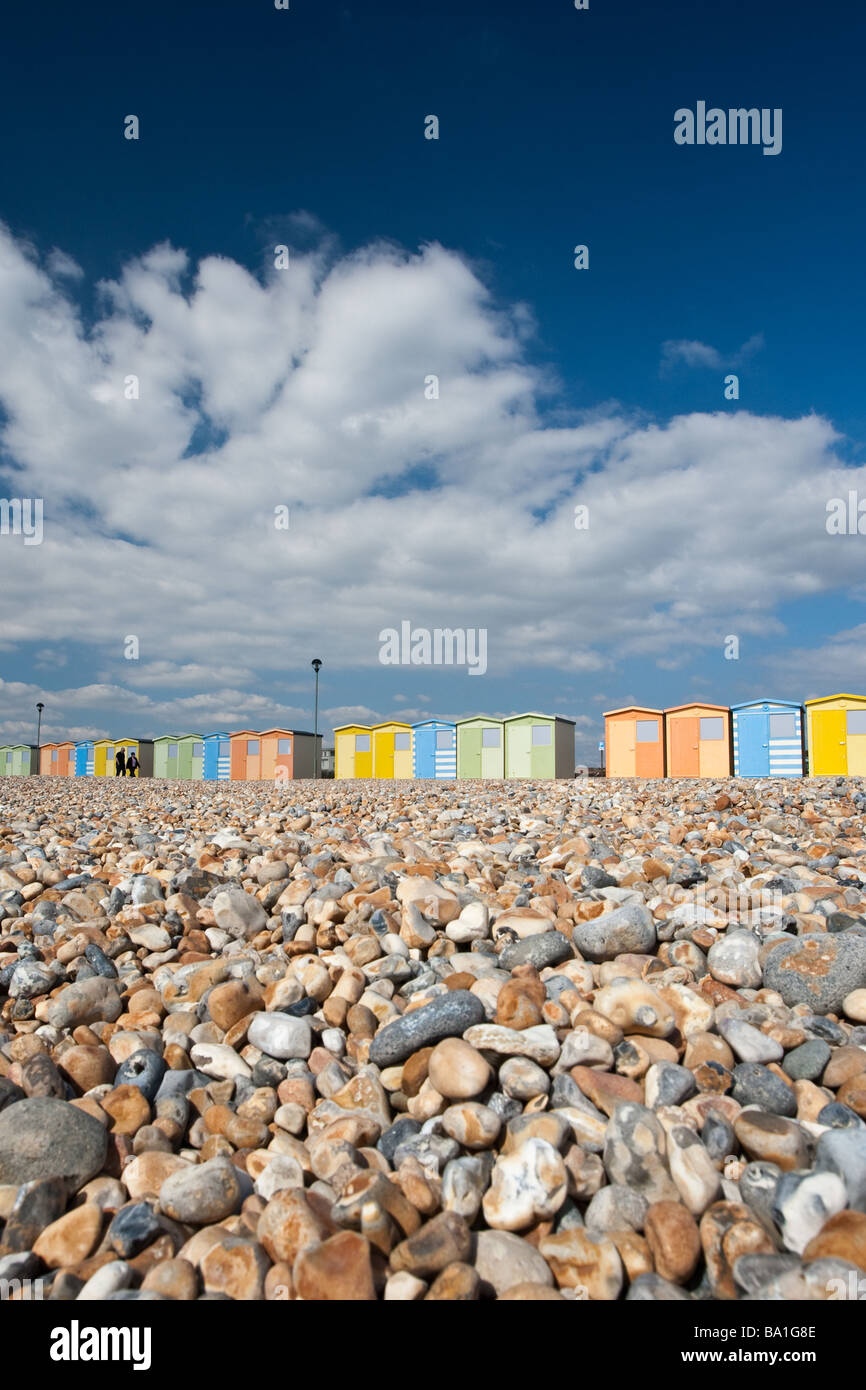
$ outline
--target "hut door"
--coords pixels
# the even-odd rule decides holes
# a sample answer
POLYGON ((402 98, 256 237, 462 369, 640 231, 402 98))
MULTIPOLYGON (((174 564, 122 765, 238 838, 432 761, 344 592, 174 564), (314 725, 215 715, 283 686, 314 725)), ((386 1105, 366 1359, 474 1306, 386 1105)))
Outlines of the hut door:
POLYGON ((847 774, 848 768, 846 741, 846 710, 818 710, 813 714, 814 746, 811 770, 812 774, 847 774))
POLYGON ((339 770, 340 779, 354 777, 355 773, 354 757, 355 745, 354 735, 348 734, 339 734, 336 738, 336 765, 339 770))
POLYGON ((700 775, 699 736, 699 719, 682 717, 671 719, 671 773, 675 776, 696 777, 700 775))
POLYGON ((762 712, 744 714, 740 711, 737 721, 737 737, 740 775, 746 777, 759 777, 768 776, 770 771, 769 726, 769 716, 762 712))
POLYGON ((415 731, 415 777, 427 779, 435 777, 435 732, 427 729, 420 729, 415 731))
POLYGON ((394 734, 379 733, 374 737, 374 777, 378 779, 394 779, 394 734))
POLYGON ((634 730, 635 760, 635 774, 639 777, 657 778, 664 775, 661 738, 660 733, 660 720, 655 718, 649 720, 639 719, 627 727, 634 730))
POLYGON ((478 727, 462 729, 459 734, 459 750, 460 776, 471 779, 479 779, 482 775, 482 729, 478 727))
POLYGON ((506 758, 505 777, 527 778, 533 776, 532 758, 531 727, 526 724, 506 725, 506 758))
POLYGON ((610 776, 634 776, 636 771, 635 730, 635 722, 631 720, 618 719, 609 721, 607 758, 610 776))

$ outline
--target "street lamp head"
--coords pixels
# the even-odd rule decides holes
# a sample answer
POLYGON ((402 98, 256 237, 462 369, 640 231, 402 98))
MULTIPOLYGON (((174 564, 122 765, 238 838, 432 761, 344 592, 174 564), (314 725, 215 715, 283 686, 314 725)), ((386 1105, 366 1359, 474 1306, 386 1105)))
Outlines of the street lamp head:
POLYGON ((44 703, 41 702, 37 702, 36 708, 40 713, 43 711, 44 707, 44 703))
POLYGON ((317 674, 323 663, 320 659, 316 658, 311 663, 312 666, 317 674))

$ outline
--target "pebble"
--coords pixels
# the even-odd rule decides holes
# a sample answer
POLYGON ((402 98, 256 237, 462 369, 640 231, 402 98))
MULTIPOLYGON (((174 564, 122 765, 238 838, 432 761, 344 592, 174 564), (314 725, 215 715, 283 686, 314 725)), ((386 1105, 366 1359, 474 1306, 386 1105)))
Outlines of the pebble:
POLYGON ((806 1133, 796 1121, 756 1108, 743 1108, 734 1123, 734 1133, 748 1159, 771 1163, 783 1171, 792 1171, 805 1166, 808 1160, 809 1150, 806 1133))
POLYGON ((550 1266, 559 1287, 578 1291, 580 1297, 594 1301, 613 1301, 618 1298, 624 1283, 623 1265, 615 1244, 608 1236, 577 1227, 544 1236, 539 1242, 539 1251, 550 1266))
POLYGON ((469 1227, 464 1218, 454 1211, 444 1211, 435 1216, 416 1232, 397 1245, 391 1252, 390 1267, 397 1272, 404 1271, 424 1279, 436 1274, 455 1262, 462 1262, 470 1255, 472 1240, 469 1227))
POLYGON ((477 1049, 459 1038, 447 1038, 433 1048, 428 1061, 428 1075, 431 1083, 440 1094, 450 1100, 470 1099, 482 1093, 491 1079, 491 1068, 477 1049))
POLYGON ((152 1206, 146 1202, 138 1202, 121 1207, 114 1216, 109 1227, 106 1238, 112 1247, 122 1259, 134 1257, 154 1241, 162 1228, 159 1220, 152 1206))
POLYGON ((524 1057, 510 1057, 499 1068, 499 1083, 507 1096, 519 1101, 526 1101, 548 1093, 551 1086, 550 1078, 545 1070, 531 1059, 524 1057))
POLYGON ((779 1043, 752 1025, 734 1016, 719 1020, 718 1031, 741 1062, 754 1063, 766 1063, 780 1060, 784 1055, 784 1049, 779 1043))
POLYGON ((362 1235, 348 1230, 329 1237, 317 1245, 301 1251, 293 1267, 293 1280, 299 1296, 306 1301, 373 1301, 376 1297, 372 1268, 372 1257, 370 1244, 362 1235))
POLYGON ((202 1164, 180 1170, 166 1178, 159 1190, 160 1207, 167 1215, 180 1222, 196 1225, 203 1225, 218 1222, 237 1211, 240 1205, 243 1190, 238 1169, 226 1157, 216 1157, 202 1164))
POLYGON ((0 1183, 21 1184, 40 1178, 62 1177, 71 1192, 76 1191, 102 1170, 108 1147, 105 1127, 93 1116, 62 1101, 49 1098, 32 1098, 7 1106, 0 1113, 0 1183))
POLYGON ((247 1034, 248 1042, 269 1056, 281 1061, 292 1059, 308 1059, 312 1050, 312 1031, 307 1018, 292 1017, 282 1013, 255 1013, 247 1034))
POLYGON ((846 932, 824 934, 813 932, 794 940, 771 944, 765 957, 763 979, 764 986, 777 991, 787 1006, 804 1003, 817 1013, 838 1013, 842 1011, 844 999, 855 990, 866 986, 866 938, 846 932))
POLYGON ((517 966, 529 964, 539 971, 546 967, 552 967, 574 958, 574 952, 572 944, 568 937, 555 929, 536 936, 530 937, 506 947, 498 958, 502 969, 511 971, 517 966))
POLYGON ((369 1052, 370 1060, 381 1067, 399 1064, 421 1048, 434 1045, 445 1038, 463 1036, 472 1025, 480 1023, 484 1016, 484 1007, 477 997, 465 990, 454 990, 407 1014, 381 1029, 373 1039, 369 1052))
POLYGON ((533 1137, 528 1139, 513 1153, 499 1157, 493 1167, 490 1185, 482 1200, 484 1217, 489 1226, 497 1230, 518 1231, 527 1227, 535 1221, 555 1215, 566 1199, 567 1175, 562 1159, 556 1149, 544 1139, 533 1137))
POLYGON ((796 1115, 797 1105, 795 1091, 766 1067, 757 1063, 745 1062, 736 1066, 733 1071, 734 1086, 733 1097, 741 1106, 757 1105, 768 1111, 784 1116, 792 1117, 796 1115))
POLYGON ((804 1261, 834 1257, 847 1261, 866 1273, 866 1215, 858 1211, 847 1210, 833 1214, 807 1245, 802 1253, 804 1261))
POLYGON ((471 1152, 491 1148, 496 1141, 502 1126, 501 1120, 494 1110, 477 1102, 468 1101, 450 1106, 441 1114, 442 1126, 446 1134, 471 1152))
POLYGON ((114 1260, 104 1265, 87 1280, 77 1297, 77 1301, 102 1301, 119 1290, 128 1288, 135 1278, 135 1272, 129 1264, 122 1260, 114 1260))
POLYGON ((830 1217, 844 1210, 847 1204, 847 1191, 842 1179, 832 1172, 784 1172, 777 1184, 772 1204, 772 1213, 786 1249, 801 1255, 812 1239, 820 1233, 830 1217))
POLYGON ((851 991, 844 999, 842 1003, 842 1010, 846 1017, 859 1024, 866 1024, 866 988, 858 988, 851 991))
POLYGON ((829 1045, 821 1039, 812 1039, 792 1049, 786 1054, 782 1063, 782 1067, 786 1074, 794 1080, 802 1079, 814 1081, 819 1081, 833 1053, 829 1045))
POLYGON ((656 944, 656 929, 653 917, 644 904, 630 903, 611 912, 587 921, 576 922, 572 939, 585 959, 595 962, 608 961, 628 952, 652 953, 656 944))
POLYGON ((543 1024, 520 1031, 493 1024, 480 1024, 469 1027, 464 1034, 464 1039, 477 1049, 510 1057, 526 1057, 542 1066, 551 1066, 559 1059, 560 1045, 553 1027, 543 1024))
POLYGON ((762 969, 759 957, 760 951, 760 940, 756 934, 747 930, 734 928, 727 931, 725 935, 711 946, 707 956, 707 965, 713 978, 729 986, 759 989, 762 982, 762 969))
POLYGON ((644 1226, 647 1241, 652 1254, 656 1273, 662 1278, 676 1285, 687 1284, 697 1267, 701 1252, 701 1243, 698 1227, 693 1215, 680 1203, 668 1201, 652 1203, 647 1209, 644 1226))
POLYGON ((490 1285, 499 1298, 513 1288, 529 1284, 545 1287, 553 1286, 554 1278, 551 1267, 540 1252, 526 1240, 508 1231, 493 1229, 479 1231, 476 1238, 475 1267, 483 1284, 490 1285))
POLYGON ((866 1127, 860 1126, 855 1128, 831 1129, 821 1134, 816 1147, 815 1166, 816 1171, 837 1174, 844 1182, 850 1207, 861 1212, 866 1212, 866 1127))

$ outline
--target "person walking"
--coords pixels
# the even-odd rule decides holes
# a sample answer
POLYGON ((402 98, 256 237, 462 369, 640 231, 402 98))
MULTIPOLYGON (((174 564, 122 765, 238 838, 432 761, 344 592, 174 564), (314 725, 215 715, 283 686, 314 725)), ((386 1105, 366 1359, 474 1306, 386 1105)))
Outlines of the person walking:
POLYGON ((125 753, 123 748, 119 748, 116 752, 115 759, 115 776, 124 776, 126 771, 125 753))
POLYGON ((138 773, 139 763, 135 751, 131 749, 126 760, 127 775, 131 777, 136 777, 138 773))

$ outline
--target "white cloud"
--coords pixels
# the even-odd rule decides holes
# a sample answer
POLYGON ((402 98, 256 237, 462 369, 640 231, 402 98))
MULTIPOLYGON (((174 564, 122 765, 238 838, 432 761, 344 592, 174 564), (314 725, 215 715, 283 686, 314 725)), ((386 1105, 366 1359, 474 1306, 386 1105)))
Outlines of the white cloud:
POLYGON ((47 258, 47 268, 54 277, 63 277, 74 280, 79 280, 84 276, 84 271, 73 258, 61 250, 55 248, 47 258))
POLYGON ((661 373, 665 374, 679 364, 692 368, 722 369, 742 365, 764 346, 764 337, 761 332, 749 338, 739 349, 730 354, 723 354, 715 348, 699 341, 686 339, 665 341, 662 345, 661 373))

